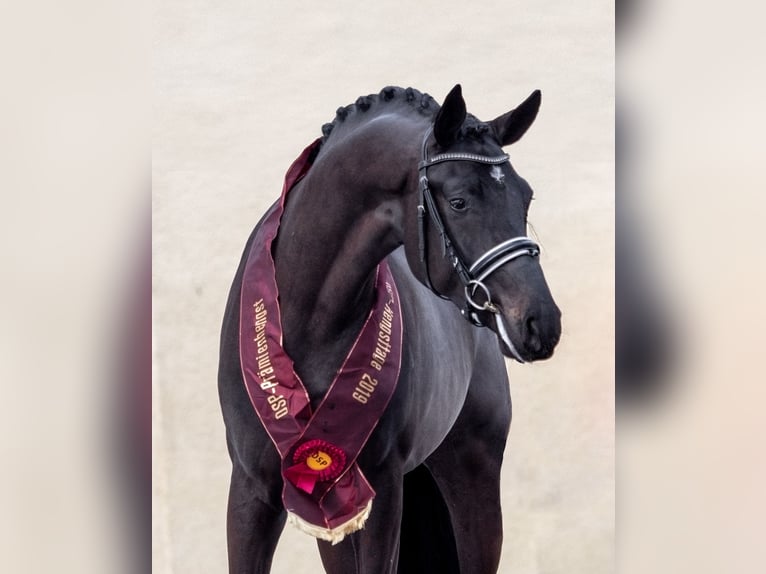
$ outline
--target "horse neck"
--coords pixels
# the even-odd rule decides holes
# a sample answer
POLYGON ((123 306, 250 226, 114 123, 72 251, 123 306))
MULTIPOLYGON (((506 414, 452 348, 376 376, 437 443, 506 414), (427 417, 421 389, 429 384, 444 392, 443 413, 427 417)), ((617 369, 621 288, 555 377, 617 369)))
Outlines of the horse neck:
POLYGON ((384 121, 377 126, 344 135, 335 142, 328 140, 307 175, 289 194, 282 219, 274 253, 286 349, 291 352, 290 347, 321 346, 341 338, 344 333, 358 331, 373 301, 376 267, 385 256, 402 243, 403 205, 408 192, 415 189, 418 137, 425 127, 410 124, 387 127, 384 121), (384 144, 381 131, 411 135, 412 142, 384 144))

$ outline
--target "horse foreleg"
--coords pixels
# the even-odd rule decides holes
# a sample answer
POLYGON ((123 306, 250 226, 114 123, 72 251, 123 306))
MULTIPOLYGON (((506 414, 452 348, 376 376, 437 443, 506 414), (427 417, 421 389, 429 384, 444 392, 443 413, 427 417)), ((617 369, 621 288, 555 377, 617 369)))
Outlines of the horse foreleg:
POLYGON ((286 513, 281 506, 265 503, 257 494, 261 489, 256 488, 255 480, 236 464, 232 472, 227 511, 227 534, 229 574, 264 574, 269 573, 275 549, 286 520, 286 513))
POLYGON ((394 477, 388 476, 384 479, 373 480, 367 476, 376 492, 371 513, 363 529, 348 536, 341 542, 335 545, 319 540, 318 545, 324 567, 328 574, 396 574, 397 568, 402 507, 402 476, 394 477))
POLYGON ((500 459, 497 454, 486 452, 485 446, 471 441, 459 445, 443 444, 425 463, 431 472, 449 509, 461 574, 485 574, 497 572, 502 544, 502 520, 500 502, 500 459))

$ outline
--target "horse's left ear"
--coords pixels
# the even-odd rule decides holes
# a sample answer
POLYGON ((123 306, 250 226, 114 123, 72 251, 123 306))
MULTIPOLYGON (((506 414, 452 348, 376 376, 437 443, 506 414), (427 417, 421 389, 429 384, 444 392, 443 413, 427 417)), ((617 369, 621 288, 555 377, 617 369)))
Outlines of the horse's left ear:
POLYGON ((501 145, 506 146, 515 142, 521 138, 536 118, 541 101, 541 94, 540 90, 535 90, 530 96, 515 109, 491 121, 490 125, 501 145))

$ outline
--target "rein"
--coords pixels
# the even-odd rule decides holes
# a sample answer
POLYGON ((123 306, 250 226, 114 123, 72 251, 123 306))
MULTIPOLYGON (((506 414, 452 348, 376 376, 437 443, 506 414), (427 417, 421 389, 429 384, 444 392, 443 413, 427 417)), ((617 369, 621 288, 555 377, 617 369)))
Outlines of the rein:
POLYGON ((509 160, 509 155, 489 156, 459 152, 438 154, 429 158, 427 147, 432 128, 425 133, 422 149, 422 159, 419 163, 418 242, 420 260, 423 265, 425 284, 430 290, 443 299, 449 299, 435 288, 431 282, 428 264, 426 237, 426 220, 428 215, 441 238, 443 256, 448 258, 464 287, 465 304, 460 313, 472 324, 479 327, 485 326, 478 315, 479 311, 487 311, 494 315, 498 332, 517 360, 524 362, 510 341, 501 318, 499 308, 493 303, 490 290, 485 283, 486 279, 499 268, 519 257, 526 256, 535 257, 539 256, 539 245, 527 236, 515 237, 502 242, 486 251, 470 266, 466 265, 449 235, 430 189, 427 174, 427 168, 440 163, 451 161, 467 161, 489 165, 501 165, 509 160), (477 291, 481 291, 487 299, 482 303, 477 303, 474 299, 477 291))

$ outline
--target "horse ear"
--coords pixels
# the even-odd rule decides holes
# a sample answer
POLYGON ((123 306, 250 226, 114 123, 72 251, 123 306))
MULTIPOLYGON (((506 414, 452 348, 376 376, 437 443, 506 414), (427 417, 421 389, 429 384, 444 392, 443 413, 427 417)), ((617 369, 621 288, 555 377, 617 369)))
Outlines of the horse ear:
POLYGON ((455 142, 460 129, 466 117, 466 107, 462 95, 461 84, 456 84, 446 97, 442 106, 436 116, 433 129, 436 140, 439 146, 443 148, 448 147, 455 142))
POLYGON ((490 125, 501 145, 506 146, 515 142, 521 138, 536 118, 541 101, 541 94, 540 90, 535 90, 530 96, 515 109, 491 121, 490 125))

